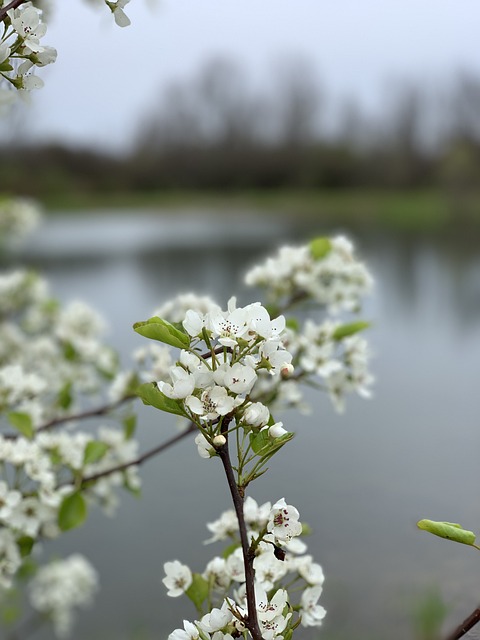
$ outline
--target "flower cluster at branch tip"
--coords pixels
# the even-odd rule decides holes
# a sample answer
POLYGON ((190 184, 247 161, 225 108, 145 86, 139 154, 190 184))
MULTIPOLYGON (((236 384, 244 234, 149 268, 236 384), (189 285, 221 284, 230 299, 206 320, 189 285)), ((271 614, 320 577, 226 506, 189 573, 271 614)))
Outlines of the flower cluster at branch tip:
POLYGON ((358 309, 362 297, 371 291, 373 282, 371 276, 365 266, 354 257, 353 244, 342 235, 331 239, 321 238, 317 243, 313 242, 310 246, 288 247, 281 248, 276 256, 267 259, 265 263, 255 267, 246 274, 245 281, 250 286, 258 286, 264 288, 269 296, 274 300, 286 297, 296 298, 307 297, 328 308, 330 312, 349 311, 358 309))
MULTIPOLYGON (((3 25, 3 32, 0 38, 0 106, 11 104, 16 96, 12 89, 27 92, 43 87, 43 80, 34 74, 37 69, 55 62, 58 52, 52 47, 44 44, 42 40, 47 30, 42 11, 29 1, 24 1, 17 6, 6 11, 0 21, 3 25)), ((123 10, 125 6, 130 0, 119 0, 115 1, 103 0, 111 11, 117 25, 124 27, 129 25, 130 21, 123 10)), ((1 0, 0 9, 8 7, 8 2, 1 0)))
MULTIPOLYGON (((320 627, 326 612, 318 602, 323 589, 324 576, 321 566, 313 561, 312 557, 306 554, 307 546, 300 538, 302 531, 298 512, 292 505, 288 505, 283 498, 273 505, 267 503, 260 505, 249 496, 244 503, 244 516, 248 526, 248 537, 254 550, 255 588, 256 611, 263 640, 280 640, 291 635, 293 628, 300 623, 304 627, 320 627), (296 604, 294 594, 300 586, 301 595, 296 604), (294 583, 297 588, 288 594, 288 585, 294 583), (278 552, 279 544, 285 553, 280 556, 278 552)), ((169 636, 169 640, 218 640, 238 637, 245 632, 248 609, 245 597, 245 577, 236 516, 234 511, 226 511, 215 521, 206 525, 215 536, 207 542, 225 541, 229 543, 225 553, 212 559, 201 574, 193 574, 189 568, 178 561, 166 563, 165 568, 167 575, 163 581, 170 590, 168 594, 175 597, 185 592, 198 604, 202 593, 204 601, 212 603, 210 611, 194 622, 184 621, 184 628, 173 631, 169 636)))

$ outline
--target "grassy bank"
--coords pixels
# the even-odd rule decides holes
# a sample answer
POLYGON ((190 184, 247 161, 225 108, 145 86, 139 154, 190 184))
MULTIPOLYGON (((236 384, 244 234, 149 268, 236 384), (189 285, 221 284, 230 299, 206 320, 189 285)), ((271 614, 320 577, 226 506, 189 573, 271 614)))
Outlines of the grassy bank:
POLYGON ((48 198, 44 203, 48 212, 54 213, 116 211, 129 209, 154 211, 161 215, 172 211, 201 209, 224 215, 234 215, 240 211, 259 212, 269 215, 293 216, 326 224, 371 227, 409 232, 427 232, 480 231, 480 192, 458 200, 441 190, 400 191, 388 190, 346 190, 336 191, 314 190, 265 190, 261 191, 216 192, 200 191, 168 191, 139 193, 73 194, 48 198))

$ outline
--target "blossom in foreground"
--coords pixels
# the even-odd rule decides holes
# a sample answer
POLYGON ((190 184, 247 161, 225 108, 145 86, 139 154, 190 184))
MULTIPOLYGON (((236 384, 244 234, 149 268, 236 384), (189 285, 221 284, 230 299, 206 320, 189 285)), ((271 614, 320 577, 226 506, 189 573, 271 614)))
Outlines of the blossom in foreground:
POLYGON ((267 526, 268 531, 273 534, 277 541, 283 542, 287 542, 293 537, 300 535, 302 531, 302 525, 298 520, 299 516, 299 512, 294 506, 286 504, 284 497, 274 504, 270 513, 269 520, 267 526))

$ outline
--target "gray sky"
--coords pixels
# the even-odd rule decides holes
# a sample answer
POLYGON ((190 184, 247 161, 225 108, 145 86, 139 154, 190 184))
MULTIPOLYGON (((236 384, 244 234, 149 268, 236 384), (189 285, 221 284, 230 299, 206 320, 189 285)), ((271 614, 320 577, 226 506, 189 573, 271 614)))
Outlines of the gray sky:
POLYGON ((472 0, 230 0, 132 0, 126 9, 133 25, 123 29, 116 26, 106 7, 95 7, 81 0, 56 1, 45 43, 57 47, 59 54, 57 63, 39 72, 45 81, 45 87, 33 95, 34 127, 27 129, 27 136, 53 136, 84 144, 95 143, 121 147, 126 143, 162 87, 170 80, 189 77, 209 58, 221 54, 239 60, 257 81, 267 81, 275 61, 286 55, 303 56, 314 64, 328 93, 338 97, 353 96, 372 106, 388 89, 388 78, 412 78, 430 82, 445 81, 460 70, 480 71, 479 39, 480 27, 480 1, 472 0))

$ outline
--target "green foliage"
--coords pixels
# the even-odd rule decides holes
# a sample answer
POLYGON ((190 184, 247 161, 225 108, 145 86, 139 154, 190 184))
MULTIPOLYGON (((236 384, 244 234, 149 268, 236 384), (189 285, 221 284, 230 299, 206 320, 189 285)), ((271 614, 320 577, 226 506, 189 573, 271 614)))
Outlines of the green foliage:
POLYGON ((19 412, 10 412, 7 416, 9 421, 11 425, 17 429, 22 435, 29 439, 32 439, 34 435, 34 431, 31 417, 28 414, 19 412))
POLYGON ((192 577, 192 583, 185 593, 190 599, 193 603, 199 613, 202 613, 202 604, 208 596, 209 592, 209 586, 208 581, 203 578, 200 574, 194 573, 192 577))
POLYGON ((320 260, 330 253, 332 247, 330 239, 326 237, 318 237, 311 241, 309 245, 311 256, 316 260, 320 260))
POLYGON ((250 433, 250 441, 252 449, 255 453, 265 461, 269 459, 294 437, 294 433, 287 433, 277 438, 273 438, 269 436, 268 429, 264 429, 256 434, 250 433))
POLYGON ((155 383, 147 383, 140 385, 135 393, 141 398, 144 404, 149 405, 166 412, 186 417, 186 414, 183 408, 182 403, 176 400, 169 398, 159 390, 155 383))
POLYGON ((66 410, 70 408, 72 401, 72 381, 67 381, 60 390, 58 395, 57 402, 58 406, 63 409, 66 410))
POLYGON ((225 548, 222 553, 222 558, 227 559, 234 551, 240 547, 240 545, 238 542, 234 542, 225 548))
POLYGON ((137 420, 136 416, 132 414, 132 415, 128 416, 123 420, 123 424, 124 430, 123 429, 125 439, 128 440, 132 438, 135 433, 137 424, 137 420))
POLYGON ((369 322, 361 321, 350 323, 339 326, 333 333, 333 338, 338 341, 355 334, 368 328, 371 326, 369 322))
POLYGON ((77 491, 69 495, 64 498, 60 507, 58 515, 58 523, 59 527, 63 532, 77 527, 83 524, 87 516, 87 506, 84 498, 81 493, 77 491))
POLYGON ((447 522, 440 522, 424 519, 417 522, 417 527, 439 537, 443 538, 471 546, 475 544, 476 535, 473 532, 463 529, 460 524, 447 522))
POLYGON ((102 459, 110 448, 110 447, 107 443, 100 441, 91 441, 86 444, 83 463, 84 467, 86 465, 95 463, 102 459))
POLYGON ((419 640, 438 640, 441 636, 442 627, 449 609, 445 604, 437 588, 425 594, 423 597, 417 598, 413 613, 413 620, 415 635, 419 640))
POLYGON ((167 321, 155 316, 146 321, 135 323, 133 327, 136 332, 145 337, 182 349, 188 348, 190 344, 190 337, 183 331, 179 329, 179 325, 175 326, 167 321))
POLYGON ((16 542, 20 552, 22 558, 29 556, 32 550, 33 546, 35 542, 34 538, 27 536, 21 536, 16 542))

